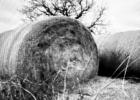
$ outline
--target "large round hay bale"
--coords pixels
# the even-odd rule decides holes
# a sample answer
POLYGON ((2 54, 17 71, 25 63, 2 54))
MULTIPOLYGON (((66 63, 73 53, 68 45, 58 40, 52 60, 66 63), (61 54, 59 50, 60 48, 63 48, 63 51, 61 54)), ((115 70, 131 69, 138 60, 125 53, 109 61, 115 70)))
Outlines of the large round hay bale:
POLYGON ((98 70, 98 55, 96 45, 92 36, 88 29, 83 26, 79 21, 72 19, 64 17, 55 17, 53 18, 52 18, 28 25, 23 26, 11 31, 6 32, 0 35, 0 77, 5 79, 6 78, 12 77, 13 75, 17 75, 23 78, 34 80, 46 80, 48 76, 55 73, 62 77, 66 77, 68 79, 74 79, 85 80, 96 75, 98 70))
POLYGON ((110 35, 102 36, 101 37, 99 36, 97 40, 98 46, 97 46, 99 50, 99 57, 100 61, 99 70, 99 75, 107 76, 118 77, 123 77, 125 76, 127 78, 140 78, 140 31, 130 31, 128 32, 122 32, 110 35))

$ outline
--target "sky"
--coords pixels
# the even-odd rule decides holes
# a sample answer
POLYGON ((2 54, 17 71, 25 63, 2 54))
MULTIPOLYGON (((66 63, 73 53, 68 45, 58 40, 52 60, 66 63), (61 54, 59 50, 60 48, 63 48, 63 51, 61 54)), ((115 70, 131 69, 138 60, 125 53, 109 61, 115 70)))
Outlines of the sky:
POLYGON ((21 24, 22 24, 21 18, 22 20, 22 14, 20 14, 18 10, 20 9, 23 4, 24 1, 22 0, 0 0, 0 32, 6 31, 17 27, 21 24))
POLYGON ((140 30, 140 0, 108 0, 107 4, 108 6, 108 10, 107 15, 108 13, 108 18, 110 19, 111 23, 111 29, 109 29, 113 32, 127 31, 132 30, 140 30))
MULTIPOLYGON (((132 30, 140 30, 140 0, 101 0, 104 1, 107 7, 106 16, 107 16, 107 20, 109 20, 109 31, 114 33, 116 32, 132 30)), ((23 23, 21 20, 23 17, 23 15, 17 11, 24 5, 24 0, 0 0, 0 32, 1 32, 15 28, 23 23)), ((87 19, 88 21, 88 18, 87 19)))

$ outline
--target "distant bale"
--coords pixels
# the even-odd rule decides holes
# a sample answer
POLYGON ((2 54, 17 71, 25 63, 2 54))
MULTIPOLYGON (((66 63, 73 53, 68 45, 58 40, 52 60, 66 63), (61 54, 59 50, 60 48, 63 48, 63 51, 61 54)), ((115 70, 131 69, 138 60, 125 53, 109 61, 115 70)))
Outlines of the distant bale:
POLYGON ((107 76, 118 77, 123 77, 135 79, 140 78, 140 31, 130 31, 128 32, 123 32, 110 35, 98 37, 98 39, 96 39, 99 51, 99 60, 100 58, 99 65, 99 75, 107 76))
POLYGON ((96 76, 98 69, 98 55, 96 45, 92 36, 88 29, 83 26, 79 21, 72 19, 64 17, 56 17, 28 25, 23 26, 13 30, 0 34, 0 78, 3 79, 7 79, 13 76, 14 75, 16 75, 24 79, 25 78, 34 81, 38 81, 47 80, 49 76, 55 74, 55 76, 65 77, 65 75, 67 79, 73 80, 77 79, 80 81, 87 80, 88 78, 96 76))

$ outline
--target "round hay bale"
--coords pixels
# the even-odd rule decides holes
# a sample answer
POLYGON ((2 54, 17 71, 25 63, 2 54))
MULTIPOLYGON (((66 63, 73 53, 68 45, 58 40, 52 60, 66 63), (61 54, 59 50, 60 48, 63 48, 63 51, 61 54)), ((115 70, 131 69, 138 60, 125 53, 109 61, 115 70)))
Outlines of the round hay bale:
POLYGON ((135 79, 140 78, 140 38, 140 31, 131 31, 127 32, 123 32, 110 35, 98 37, 97 41, 101 41, 96 43, 98 43, 97 46, 99 50, 99 60, 100 58, 99 65, 99 75, 107 76, 118 77, 122 77, 135 79))
POLYGON ((23 26, 11 31, 6 32, 0 35, 0 78, 3 79, 11 77, 14 75, 17 75, 23 78, 24 78, 37 81, 47 80, 47 78, 51 75, 55 73, 56 77, 58 75, 62 77, 66 77, 68 79, 72 79, 87 80, 88 78, 96 76, 98 69, 98 55, 96 45, 92 36, 88 29, 83 26, 79 21, 72 19, 64 17, 55 17, 53 18, 52 18, 28 25, 23 26))

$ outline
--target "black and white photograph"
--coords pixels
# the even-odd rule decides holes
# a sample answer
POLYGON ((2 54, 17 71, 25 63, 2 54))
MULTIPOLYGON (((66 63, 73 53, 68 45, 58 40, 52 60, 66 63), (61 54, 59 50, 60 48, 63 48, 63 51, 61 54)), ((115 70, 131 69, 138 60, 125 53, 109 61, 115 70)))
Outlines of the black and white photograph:
POLYGON ((0 100, 140 100, 140 28, 140 0, 0 0, 0 100))

